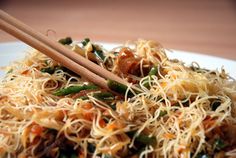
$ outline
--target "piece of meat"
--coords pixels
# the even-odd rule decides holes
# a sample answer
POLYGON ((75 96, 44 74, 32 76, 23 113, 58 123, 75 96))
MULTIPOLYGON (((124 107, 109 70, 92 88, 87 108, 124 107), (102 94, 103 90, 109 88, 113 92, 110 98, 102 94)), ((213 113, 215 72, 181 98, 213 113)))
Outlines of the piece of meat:
POLYGON ((134 74, 134 75, 139 73, 139 68, 140 60, 142 59, 138 58, 135 58, 134 53, 127 49, 128 48, 123 48, 119 53, 117 60, 117 65, 119 70, 124 74, 129 74, 127 73, 133 74, 134 74))
POLYGON ((222 136, 223 140, 225 140, 228 144, 228 145, 230 148, 235 147, 236 147, 236 125, 234 124, 223 124, 225 125, 221 126, 222 134, 223 132, 222 136))

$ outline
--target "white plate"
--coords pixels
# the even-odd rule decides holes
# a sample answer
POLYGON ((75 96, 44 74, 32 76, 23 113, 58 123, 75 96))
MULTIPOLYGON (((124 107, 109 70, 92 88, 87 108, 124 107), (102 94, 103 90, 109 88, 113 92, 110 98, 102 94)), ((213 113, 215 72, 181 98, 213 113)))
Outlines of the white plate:
MULTIPOLYGON (((169 58, 173 59, 175 58, 185 62, 187 65, 194 61, 198 62, 201 67, 213 70, 217 69, 220 70, 223 66, 227 73, 228 73, 234 78, 236 78, 236 61, 211 56, 198 54, 196 53, 181 51, 177 50, 173 50, 173 52, 167 52, 167 54, 169 58)), ((26 53, 29 48, 30 47, 21 42, 11 42, 7 43, 1 43, 0 46, 0 67, 9 65, 12 61, 18 60, 24 57, 26 53)), ((111 49, 117 46, 117 44, 112 44, 104 43, 103 46, 107 49, 111 49)), ((1 78, 4 74, 5 73, 1 70, 0 70, 0 76, 1 78)))

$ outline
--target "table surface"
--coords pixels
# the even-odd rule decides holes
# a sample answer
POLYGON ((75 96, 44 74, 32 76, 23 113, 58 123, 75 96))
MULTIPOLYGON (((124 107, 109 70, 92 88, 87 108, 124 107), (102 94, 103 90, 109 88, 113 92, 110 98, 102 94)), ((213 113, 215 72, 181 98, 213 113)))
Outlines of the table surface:
MULTIPOLYGON (((196 52, 236 60, 236 1, 232 0, 183 0, 179 1, 171 0, 162 1, 148 0, 143 1, 139 0, 134 1, 122 0, 113 1, 109 0, 81 1, 83 0, 63 0, 59 1, 55 0, 0 0, 0 8, 14 16, 41 32, 48 35, 52 38, 58 39, 70 35, 73 39, 80 40, 87 36, 94 41, 122 43, 128 40, 135 40, 139 38, 146 39, 150 39, 158 41, 167 48, 196 52)), ((16 39, 0 30, 0 42, 6 42, 16 40, 16 39)))

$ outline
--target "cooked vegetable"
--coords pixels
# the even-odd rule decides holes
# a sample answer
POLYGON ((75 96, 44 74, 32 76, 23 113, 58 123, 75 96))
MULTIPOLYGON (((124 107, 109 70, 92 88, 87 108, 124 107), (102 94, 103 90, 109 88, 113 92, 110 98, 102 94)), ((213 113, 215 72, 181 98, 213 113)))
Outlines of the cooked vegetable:
POLYGON ((68 45, 72 43, 73 42, 71 37, 65 37, 67 38, 63 38, 58 41, 60 43, 64 45, 68 45))
MULTIPOLYGON (((152 136, 151 137, 142 133, 141 133, 135 138, 135 142, 140 143, 143 145, 152 145, 152 146, 156 144, 156 138, 152 136)), ((131 138, 135 136, 135 133, 138 131, 132 131, 125 133, 131 138)))
POLYGON ((155 67, 152 67, 148 75, 150 76, 155 75, 156 75, 158 70, 157 67, 158 66, 153 66, 155 67))
POLYGON ((138 137, 137 136, 135 140, 140 143, 142 143, 146 145, 150 145, 154 146, 156 143, 156 138, 152 136, 150 137, 146 135, 142 134, 141 133, 138 137))
POLYGON ((162 110, 162 112, 161 110, 158 118, 165 116, 167 113, 167 111, 162 110))
MULTIPOLYGON (((120 94, 124 95, 126 92, 128 87, 125 85, 119 83, 113 80, 107 80, 107 84, 110 89, 120 94)), ((130 94, 132 93, 127 92, 130 94)))
POLYGON ((65 88, 59 90, 54 93, 54 95, 58 96, 62 96, 70 94, 77 93, 83 90, 86 90, 93 89, 91 90, 98 89, 98 87, 94 85, 83 85, 81 86, 72 86, 65 88))
POLYGON ((112 93, 108 92, 101 92, 99 93, 94 93, 93 96, 94 97, 99 100, 104 101, 110 101, 114 100, 114 95, 112 93))
POLYGON ((104 61, 105 57, 103 51, 102 50, 94 49, 94 53, 98 59, 99 59, 103 61, 104 61))
POLYGON ((108 83, 108 87, 112 90, 116 91, 116 92, 124 94, 126 91, 128 87, 113 80, 108 80, 107 85, 108 83))
POLYGON ((46 73, 53 74, 55 72, 55 68, 53 67, 45 67, 47 68, 43 68, 39 71, 46 73))
POLYGON ((82 45, 85 46, 90 42, 90 39, 89 38, 85 38, 82 42, 81 40, 82 45))
POLYGON ((114 102, 113 104, 109 104, 110 107, 114 110, 116 110, 116 104, 114 102))
POLYGON ((149 89, 150 87, 149 83, 148 82, 149 79, 151 79, 151 75, 152 76, 157 74, 157 67, 155 66, 153 67, 152 67, 148 74, 149 78, 146 79, 144 85, 145 87, 149 89))

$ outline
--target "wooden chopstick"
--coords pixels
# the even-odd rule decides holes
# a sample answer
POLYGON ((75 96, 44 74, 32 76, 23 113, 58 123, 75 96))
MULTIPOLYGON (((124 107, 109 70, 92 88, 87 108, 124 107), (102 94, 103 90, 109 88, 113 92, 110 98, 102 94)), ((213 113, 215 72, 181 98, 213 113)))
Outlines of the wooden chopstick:
POLYGON ((34 30, 30 27, 18 20, 1 10, 0 11, 0 28, 5 31, 21 40, 57 61, 66 67, 82 76, 86 78, 90 81, 106 89, 109 89, 107 85, 106 79, 110 79, 125 85, 129 84, 119 77, 112 73, 104 69, 92 62, 79 55, 60 44, 48 38, 44 35, 34 30))
POLYGON ((122 84, 127 85, 128 83, 116 75, 102 68, 94 63, 90 61, 85 59, 85 58, 78 54, 73 52, 67 48, 57 42, 54 41, 50 39, 44 35, 34 30, 30 27, 1 10, 0 11, 0 18, 19 29, 33 37, 49 46, 62 54, 67 57, 84 67, 88 69, 98 75, 106 79, 110 79, 118 82, 122 84))
POLYGON ((57 52, 57 51, 43 43, 25 33, 11 25, 1 19, 0 20, 0 28, 9 33, 33 47, 38 50, 44 53, 53 59, 59 62, 66 67, 78 74, 86 78, 90 81, 102 87, 102 88, 109 89, 107 85, 107 83, 105 79, 97 75, 70 59, 57 52))

